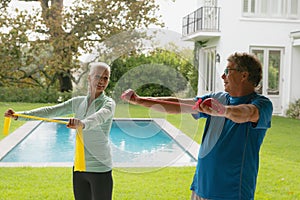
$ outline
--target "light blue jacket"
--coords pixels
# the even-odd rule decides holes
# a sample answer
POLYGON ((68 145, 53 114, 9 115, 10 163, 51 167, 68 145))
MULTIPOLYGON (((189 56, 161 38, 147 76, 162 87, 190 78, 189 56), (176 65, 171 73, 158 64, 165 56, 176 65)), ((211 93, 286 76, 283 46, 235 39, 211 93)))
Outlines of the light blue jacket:
MULTIPOLYGON (((18 112, 18 113, 40 117, 48 118, 59 117, 74 114, 74 117, 80 119, 85 124, 85 128, 83 129, 84 151, 86 170, 88 172, 104 172, 112 170, 112 161, 110 144, 109 139, 109 135, 112 123, 115 110, 115 104, 114 100, 102 93, 99 97, 92 102, 90 106, 88 106, 88 102, 89 96, 84 96, 74 97, 67 101, 53 106, 49 106, 36 109, 28 111, 18 112)), ((28 120, 30 119, 20 118, 22 120, 28 120)))

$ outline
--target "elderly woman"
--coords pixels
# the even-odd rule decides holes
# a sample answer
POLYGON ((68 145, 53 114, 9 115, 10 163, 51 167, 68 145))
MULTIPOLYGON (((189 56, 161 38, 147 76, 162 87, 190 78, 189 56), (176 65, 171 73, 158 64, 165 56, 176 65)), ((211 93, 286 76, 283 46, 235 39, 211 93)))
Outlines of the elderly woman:
MULTIPOLYGON (((67 127, 74 129, 82 129, 82 137, 76 137, 76 146, 82 143, 84 147, 80 153, 78 152, 76 147, 73 175, 73 188, 75 199, 80 200, 97 199, 108 200, 112 199, 113 180, 112 179, 112 161, 109 142, 109 135, 113 119, 115 108, 115 104, 114 100, 107 96, 106 96, 104 92, 108 85, 110 77, 110 67, 105 63, 97 62, 91 64, 88 79, 89 87, 87 96, 82 96, 74 97, 62 103, 52 106, 40 108, 28 111, 19 112, 17 113, 42 117, 57 117, 71 114, 75 114, 74 118, 70 118, 67 127), (78 168, 78 160, 82 160, 78 168)), ((11 117, 18 119, 17 117, 12 114, 16 113, 12 109, 8 109, 5 113, 5 117, 11 117)), ((20 120, 25 120, 27 119, 19 117, 20 120)))

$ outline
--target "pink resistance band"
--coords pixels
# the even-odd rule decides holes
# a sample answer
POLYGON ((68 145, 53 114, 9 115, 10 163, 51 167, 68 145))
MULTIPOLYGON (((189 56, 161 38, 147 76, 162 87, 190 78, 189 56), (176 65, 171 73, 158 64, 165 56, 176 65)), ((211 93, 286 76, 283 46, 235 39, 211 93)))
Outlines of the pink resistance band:
POLYGON ((151 101, 157 103, 162 103, 175 105, 182 106, 193 107, 191 108, 195 110, 196 108, 197 110, 197 106, 198 108, 201 103, 202 101, 201 97, 198 101, 197 101, 195 105, 192 105, 178 102, 168 101, 157 99, 155 99, 147 98, 148 101, 151 101))
POLYGON ((211 108, 213 110, 219 114, 224 114, 225 112, 225 107, 216 100, 212 98, 208 98, 203 101, 200 97, 197 102, 193 105, 182 103, 177 102, 167 101, 156 99, 147 98, 147 100, 154 102, 160 103, 171 104, 181 106, 185 106, 192 107, 192 109, 196 110, 200 105, 202 103, 207 106, 211 108))
MULTIPOLYGON (((171 104, 180 106, 184 106, 191 107, 195 110, 195 109, 199 108, 199 106, 202 102, 202 100, 200 97, 198 100, 195 104, 196 105, 192 105, 178 102, 167 101, 158 99, 147 98, 147 100, 152 102, 159 103, 171 104)), ((203 102, 206 105, 211 107, 211 101, 209 100, 207 100, 203 102)), ((122 94, 121 97, 121 99, 125 99, 125 94, 122 94)))

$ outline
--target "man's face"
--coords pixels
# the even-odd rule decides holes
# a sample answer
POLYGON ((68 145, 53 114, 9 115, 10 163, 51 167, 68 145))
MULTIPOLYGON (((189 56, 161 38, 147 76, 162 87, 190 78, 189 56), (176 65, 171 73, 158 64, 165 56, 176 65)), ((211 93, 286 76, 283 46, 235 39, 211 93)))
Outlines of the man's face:
POLYGON ((229 93, 231 96, 235 96, 239 91, 241 87, 242 79, 242 74, 241 72, 237 70, 234 63, 230 62, 229 61, 226 67, 222 76, 222 78, 224 82, 224 87, 225 91, 229 93))

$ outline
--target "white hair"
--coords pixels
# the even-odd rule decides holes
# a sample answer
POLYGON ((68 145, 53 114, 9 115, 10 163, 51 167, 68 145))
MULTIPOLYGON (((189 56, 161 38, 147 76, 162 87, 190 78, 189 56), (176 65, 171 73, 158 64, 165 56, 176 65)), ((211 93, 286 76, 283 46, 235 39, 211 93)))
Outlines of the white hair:
POLYGON ((103 62, 92 62, 94 63, 90 63, 90 68, 89 75, 92 75, 94 73, 95 69, 99 68, 103 68, 108 70, 108 71, 110 75, 111 69, 110 71, 110 66, 107 64, 103 62))

